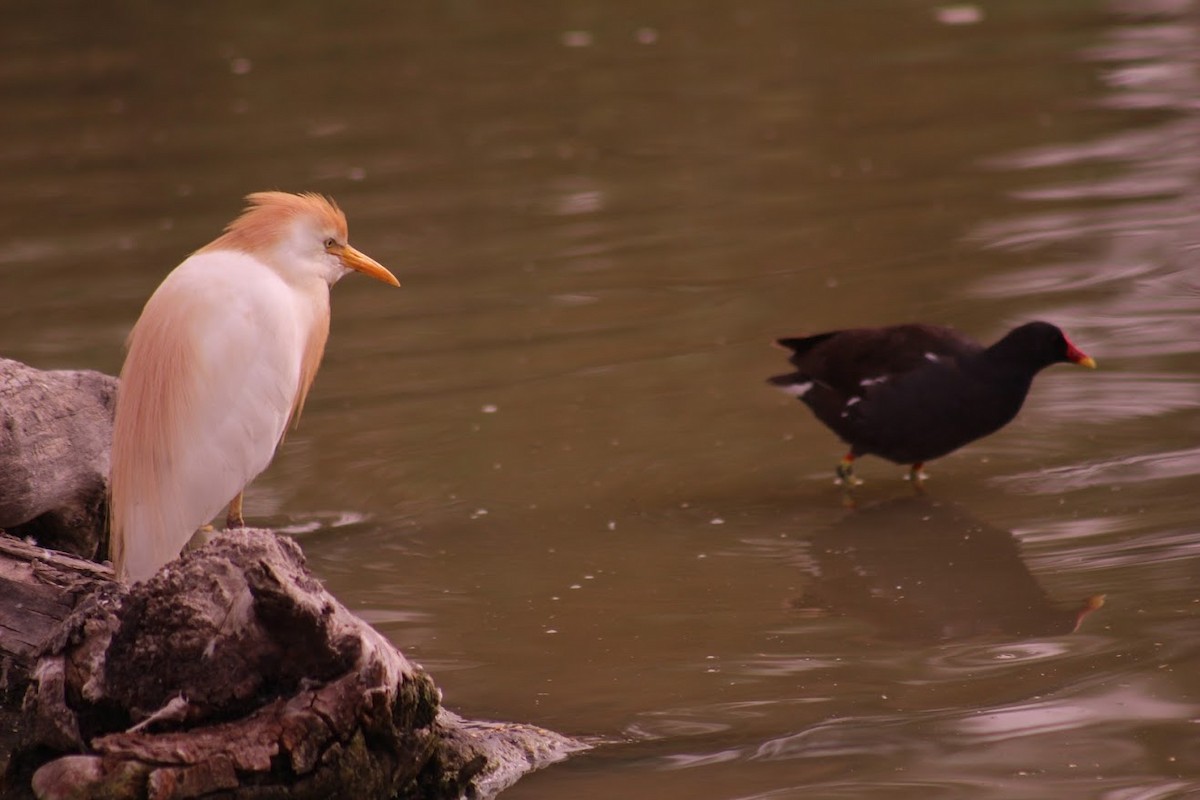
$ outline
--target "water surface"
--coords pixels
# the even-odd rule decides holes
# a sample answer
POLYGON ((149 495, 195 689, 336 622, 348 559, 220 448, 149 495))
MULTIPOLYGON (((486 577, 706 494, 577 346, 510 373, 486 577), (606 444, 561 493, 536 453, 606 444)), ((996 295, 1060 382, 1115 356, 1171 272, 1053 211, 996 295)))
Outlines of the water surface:
POLYGON ((122 341, 148 294, 179 259, 214 236, 249 191, 272 188, 329 192, 350 215, 352 241, 401 277, 401 291, 351 277, 334 289, 334 335, 300 427, 247 496, 247 517, 292 531, 331 590, 434 674, 452 708, 469 716, 534 722, 605 744, 518 784, 508 798, 1168 798, 1200 793, 1199 552, 1194 497, 1200 465, 1200 296, 1194 7, 1182 3, 1010 2, 973 6, 886 0, 758 4, 752 9, 664 2, 600 3, 333 5, 160 7, 142 3, 20 7, 1 35, 0 87, 11 109, 1 133, 0 354, 39 366, 119 371, 122 341), (803 409, 762 382, 784 365, 770 339, 850 325, 920 320, 950 324, 988 340, 1033 317, 1056 321, 1102 365, 1098 373, 1059 366, 1041 375, 1020 418, 1001 433, 932 464, 928 495, 914 499, 897 466, 866 458, 858 510, 844 510, 830 478, 841 448, 803 409))

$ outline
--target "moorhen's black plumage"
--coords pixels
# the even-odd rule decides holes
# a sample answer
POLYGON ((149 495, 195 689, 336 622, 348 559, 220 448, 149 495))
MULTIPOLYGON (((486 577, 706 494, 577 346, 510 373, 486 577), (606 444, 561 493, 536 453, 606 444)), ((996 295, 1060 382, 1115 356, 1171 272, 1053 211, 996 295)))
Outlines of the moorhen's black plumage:
POLYGON ((912 465, 911 478, 921 480, 923 463, 947 454, 1008 424, 1020 410, 1035 374, 1051 364, 1068 362, 1094 368, 1096 362, 1073 345, 1057 326, 1044 322, 1030 322, 1014 329, 988 348, 952 329, 921 324, 839 330, 806 337, 781 339, 776 343, 792 351, 790 360, 796 371, 768 379, 771 384, 801 399, 815 416, 851 447, 836 471, 845 483, 853 482, 852 462, 857 457, 871 453, 900 464, 912 465))

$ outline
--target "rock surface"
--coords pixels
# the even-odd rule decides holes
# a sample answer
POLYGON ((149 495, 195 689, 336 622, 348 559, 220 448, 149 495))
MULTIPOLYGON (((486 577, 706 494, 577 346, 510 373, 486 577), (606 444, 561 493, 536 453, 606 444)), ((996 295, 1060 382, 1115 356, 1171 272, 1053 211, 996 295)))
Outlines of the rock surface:
POLYGON ((238 529, 185 556, 147 581, 128 588, 93 575, 94 584, 44 646, 34 664, 20 724, 20 740, 8 766, 5 796, 137 798, 412 798, 489 797, 529 771, 587 747, 583 743, 532 726, 464 721, 440 707, 440 693, 428 675, 337 602, 307 570, 298 544, 268 531, 238 529))
POLYGON ((44 546, 93 559, 107 551, 105 537, 107 480, 117 379, 94 371, 42 371, 12 360, 0 358, 0 527, 17 536, 29 536, 44 546))

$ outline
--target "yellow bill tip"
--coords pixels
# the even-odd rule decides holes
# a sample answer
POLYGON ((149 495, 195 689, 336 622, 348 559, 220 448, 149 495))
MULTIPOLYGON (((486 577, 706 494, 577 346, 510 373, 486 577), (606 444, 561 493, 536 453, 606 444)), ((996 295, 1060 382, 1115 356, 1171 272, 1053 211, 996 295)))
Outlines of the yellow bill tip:
POLYGON ((343 264, 348 268, 390 285, 397 287, 401 285, 397 278, 386 268, 368 256, 346 244, 342 249, 340 256, 343 264))

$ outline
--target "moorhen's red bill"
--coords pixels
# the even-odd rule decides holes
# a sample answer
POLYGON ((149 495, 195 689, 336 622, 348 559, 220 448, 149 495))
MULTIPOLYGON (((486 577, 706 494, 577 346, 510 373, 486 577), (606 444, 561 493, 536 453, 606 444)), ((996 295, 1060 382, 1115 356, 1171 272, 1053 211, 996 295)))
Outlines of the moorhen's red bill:
POLYGON ((838 477, 847 484, 854 483, 853 459, 869 453, 911 467, 910 478, 921 480, 923 463, 947 454, 1008 424, 1020 410, 1035 374, 1051 364, 1069 362, 1094 369, 1095 361, 1073 345, 1058 327, 1041 321, 1020 325, 988 348, 948 327, 919 324, 839 330, 806 337, 779 339, 777 344, 792 351, 790 361, 797 371, 769 378, 768 382, 805 402, 815 416, 852 448, 837 467, 838 477))

